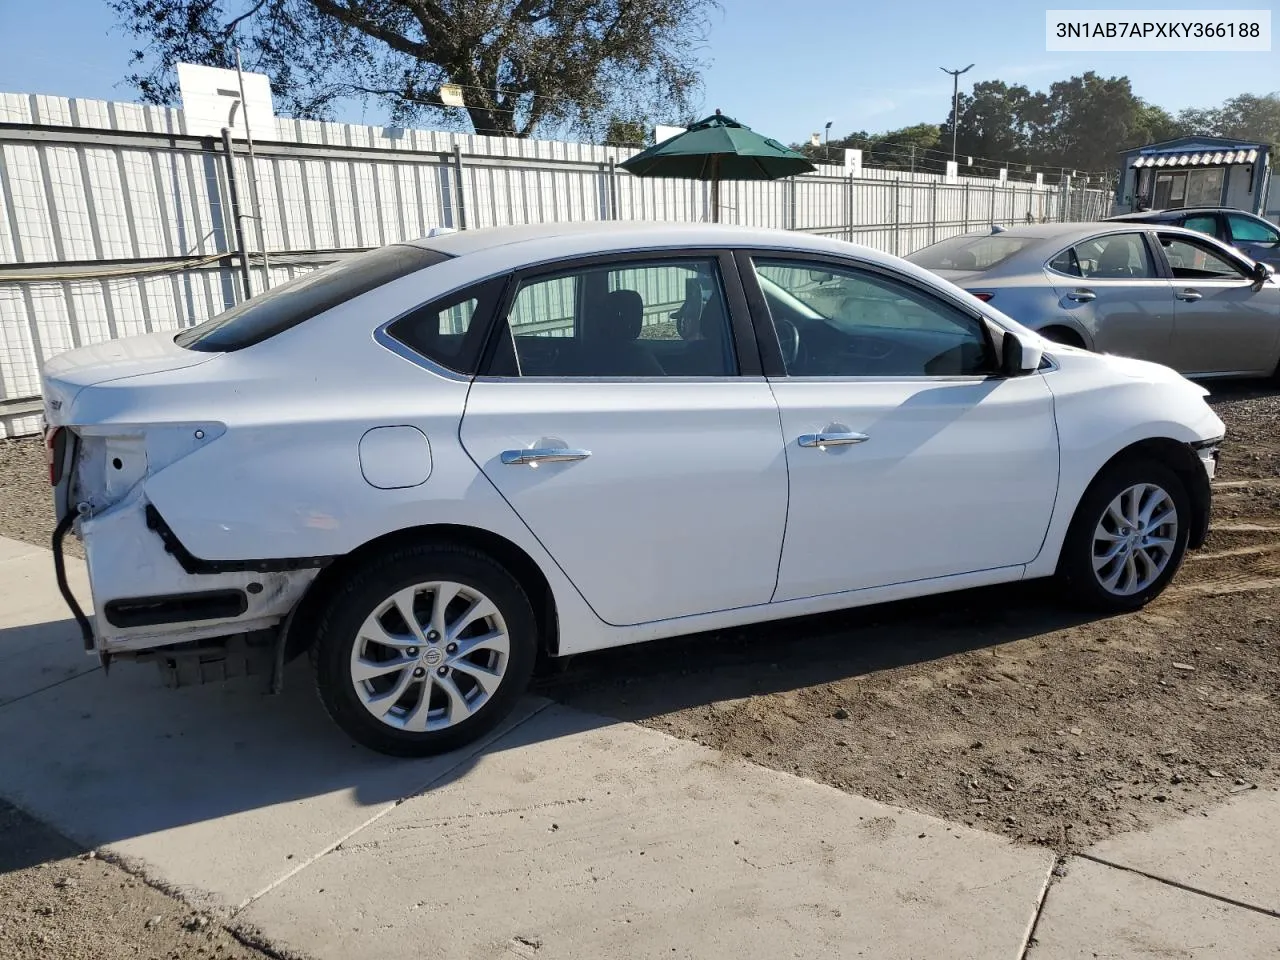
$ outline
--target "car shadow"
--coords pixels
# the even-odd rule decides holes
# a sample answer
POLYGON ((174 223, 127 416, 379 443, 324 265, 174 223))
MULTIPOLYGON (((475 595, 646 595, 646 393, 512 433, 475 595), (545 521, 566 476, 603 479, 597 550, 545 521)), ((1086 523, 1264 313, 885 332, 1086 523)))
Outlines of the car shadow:
POLYGON ((732 630, 667 639, 547 662, 532 686, 535 692, 565 704, 629 722, 721 701, 794 690, 944 658, 977 649, 994 647, 1088 622, 1097 618, 1059 603, 1050 583, 1022 583, 970 590, 755 625, 732 630))
MULTIPOLYGON (((353 744, 326 716, 316 697, 305 657, 289 666, 283 693, 269 696, 263 676, 177 690, 164 689, 154 667, 128 663, 58 677, 0 706, 0 795, 85 848, 155 836, 183 826, 236 845, 248 821, 269 832, 296 830, 317 850, 369 819, 370 811, 463 779, 488 754, 518 747, 532 738, 548 740, 621 721, 631 721, 720 700, 793 689, 933 660, 1082 623, 1085 618, 1053 603, 1040 585, 1024 584, 976 590, 638 645, 547 663, 516 715, 486 741, 444 756, 411 761, 384 757, 353 744), (547 703, 545 697, 583 711, 573 723, 521 723, 547 703)), ((75 624, 71 620, 0 629, 0 651, 29 646, 32 636, 75 647, 75 624)), ((29 867, 20 851, 11 851, 5 869, 29 867)))

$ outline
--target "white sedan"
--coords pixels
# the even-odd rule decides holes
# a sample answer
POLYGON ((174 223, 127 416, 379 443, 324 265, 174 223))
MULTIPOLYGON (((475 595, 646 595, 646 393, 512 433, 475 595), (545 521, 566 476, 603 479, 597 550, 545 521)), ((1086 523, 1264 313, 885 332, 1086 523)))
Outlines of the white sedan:
POLYGON ((1211 480, 1224 427, 1197 386, 1164 367, 1051 343, 925 269, 857 245, 791 232, 671 224, 552 225, 448 233, 359 255, 282 285, 193 328, 115 341, 58 355, 42 371, 50 468, 56 506, 55 567, 89 649, 105 658, 154 659, 199 673, 248 649, 269 649, 276 665, 309 651, 325 708, 352 738, 386 754, 417 755, 452 749, 494 726, 519 698, 540 655, 555 657, 675 635, 1004 582, 1058 576, 1074 598, 1106 611, 1136 610, 1160 593, 1208 531, 1211 480), (92 623, 62 576, 61 542, 70 529, 84 542, 92 588, 92 623))

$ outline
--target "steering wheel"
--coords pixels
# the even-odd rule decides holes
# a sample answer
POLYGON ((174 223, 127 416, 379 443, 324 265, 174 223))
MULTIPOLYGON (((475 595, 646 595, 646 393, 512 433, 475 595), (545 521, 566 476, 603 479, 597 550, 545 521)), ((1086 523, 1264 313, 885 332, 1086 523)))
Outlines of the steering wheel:
POLYGON ((794 366, 800 352, 800 335, 798 327, 792 321, 782 318, 775 320, 775 326, 784 363, 787 368, 794 366))

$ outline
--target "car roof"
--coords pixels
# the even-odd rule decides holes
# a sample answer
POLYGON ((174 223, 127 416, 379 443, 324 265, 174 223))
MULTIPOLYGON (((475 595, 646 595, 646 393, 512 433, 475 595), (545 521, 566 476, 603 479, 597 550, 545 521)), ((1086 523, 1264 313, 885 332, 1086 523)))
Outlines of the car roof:
POLYGON ((853 246, 864 259, 888 259, 885 255, 868 247, 795 231, 701 223, 606 221, 549 223, 483 228, 437 234, 406 242, 454 257, 520 244, 526 248, 520 252, 535 260, 545 250, 563 251, 567 247, 579 246, 601 253, 620 252, 634 249, 672 247, 765 247, 849 254, 853 246))
POLYGON ((1196 206, 1198 207, 1171 208, 1127 213, 1108 218, 1112 221, 1142 221, 1159 218, 1169 218, 1192 214, 1233 213, 1248 216, 1257 216, 1244 209, 1216 206, 1196 206))
MULTIPOLYGON (((1129 224, 1112 219, 1103 221, 1052 223, 1008 227, 995 232, 986 231, 972 231, 954 238, 976 239, 990 236, 1028 239, 1069 243, 1099 234, 1118 232, 1128 228, 1129 224)), ((1197 237, 1204 237, 1202 233, 1175 226, 1168 226, 1161 229, 1197 237)))

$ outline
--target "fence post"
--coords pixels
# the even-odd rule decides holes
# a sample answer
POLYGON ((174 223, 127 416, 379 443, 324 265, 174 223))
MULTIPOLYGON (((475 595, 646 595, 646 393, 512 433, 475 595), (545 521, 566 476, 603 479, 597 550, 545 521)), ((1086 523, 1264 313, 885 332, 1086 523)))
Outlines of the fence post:
POLYGON ((619 219, 619 196, 616 163, 616 159, 611 157, 609 161, 608 171, 609 181, 608 187, 610 212, 610 219, 616 220, 619 219))
POLYGON ((795 230, 798 222, 798 214, 797 210, 798 196, 798 183, 796 177, 790 177, 789 202, 789 222, 788 229, 795 230))
POLYGON ((229 127, 223 127, 222 137, 231 205, 235 239, 245 301, 252 297, 252 289, 248 256, 244 239, 242 217, 240 209, 238 185, 234 165, 234 155, 229 127))
POLYGON ((970 211, 970 183, 966 180, 963 191, 964 202, 963 219, 963 232, 967 233, 969 229, 970 211))
POLYGON ((846 207, 848 230, 848 238, 851 243, 854 239, 854 214, 855 210, 854 197, 854 178, 852 172, 847 179, 846 188, 847 188, 846 203, 846 207))
POLYGON ((892 253, 897 256, 899 252, 900 216, 900 198, 901 178, 895 178, 893 182, 894 184, 893 198, 894 210, 894 228, 892 246, 892 253))
POLYGON ((996 202, 997 186, 994 181, 991 185, 991 200, 990 207, 991 217, 993 225, 1000 222, 1000 218, 997 215, 997 206, 996 202))
POLYGON ((468 228, 465 201, 465 188, 463 178, 463 163, 460 145, 454 143, 453 154, 455 173, 457 218, 460 231, 468 228))
POLYGON ((935 179, 930 181, 930 221, 931 225, 930 236, 930 243, 937 243, 937 224, 938 220, 937 211, 937 180, 935 179))

